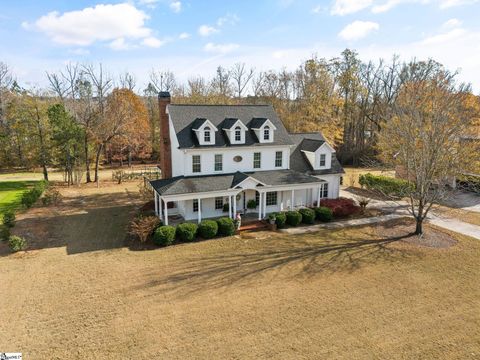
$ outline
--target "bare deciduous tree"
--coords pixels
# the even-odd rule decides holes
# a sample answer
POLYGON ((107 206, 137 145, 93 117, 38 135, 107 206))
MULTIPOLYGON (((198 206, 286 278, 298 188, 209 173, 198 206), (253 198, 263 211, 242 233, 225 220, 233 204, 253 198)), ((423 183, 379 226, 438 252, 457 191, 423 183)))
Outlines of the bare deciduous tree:
POLYGON ((233 67, 230 72, 231 73, 231 77, 235 84, 235 89, 236 95, 239 99, 241 97, 252 78, 254 74, 254 68, 247 69, 245 63, 236 63, 233 67))
MULTIPOLYGON (((379 144, 384 160, 399 167, 410 186, 406 187, 405 196, 409 199, 410 211, 416 222, 415 234, 423 234, 423 223, 433 205, 447 198, 451 193, 449 186, 458 174, 466 172, 474 163, 475 152, 469 145, 461 140, 468 132, 475 117, 473 110, 466 102, 466 97, 470 92, 469 87, 455 82, 455 76, 442 68, 425 64, 411 63, 412 68, 423 67, 422 73, 430 75, 421 77, 413 76, 404 83, 393 108, 393 117, 382 129, 379 144)), ((409 69, 413 75, 415 69, 409 69)))

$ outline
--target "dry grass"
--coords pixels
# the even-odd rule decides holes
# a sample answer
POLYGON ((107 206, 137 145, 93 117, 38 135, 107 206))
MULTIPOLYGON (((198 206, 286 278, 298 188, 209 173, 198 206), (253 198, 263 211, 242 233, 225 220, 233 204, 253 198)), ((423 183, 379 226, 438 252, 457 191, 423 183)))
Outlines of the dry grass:
POLYGON ((77 190, 78 194, 63 193, 67 200, 62 207, 50 210, 58 214, 43 221, 46 225, 42 238, 57 234, 54 245, 38 242, 33 251, 0 257, 2 293, 0 300, 0 349, 23 352, 25 358, 38 359, 132 358, 145 359, 248 359, 271 358, 296 359, 474 359, 480 357, 480 242, 460 236, 456 245, 446 249, 434 249, 405 243, 397 236, 389 237, 382 228, 366 227, 295 236, 264 232, 146 251, 133 251, 123 246, 124 241, 117 229, 126 224, 127 216, 122 215, 135 204, 135 197, 120 186, 99 194, 92 188, 77 190))
POLYGON ((436 214, 447 217, 455 218, 468 223, 475 225, 480 225, 480 212, 469 211, 464 209, 457 208, 453 208, 440 205, 436 205, 434 209, 436 214))
POLYGON ((345 173, 343 176, 343 185, 347 187, 359 187, 359 176, 363 174, 370 173, 376 175, 390 176, 393 177, 395 176, 395 170, 384 170, 373 168, 364 168, 344 167, 345 173))

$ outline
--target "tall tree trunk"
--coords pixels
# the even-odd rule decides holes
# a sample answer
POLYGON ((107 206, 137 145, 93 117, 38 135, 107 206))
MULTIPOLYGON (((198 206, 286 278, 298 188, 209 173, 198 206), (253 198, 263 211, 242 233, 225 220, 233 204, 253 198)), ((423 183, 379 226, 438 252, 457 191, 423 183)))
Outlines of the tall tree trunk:
POLYGON ((39 112, 38 107, 35 107, 37 123, 37 126, 40 144, 40 153, 41 161, 43 172, 44 180, 48 182, 48 173, 47 166, 46 151, 45 147, 43 130, 42 129, 40 116, 39 112))
POLYGON ((423 219, 419 218, 416 218, 416 224, 415 235, 422 235, 423 233, 423 219))
POLYGON ((130 168, 132 164, 131 165, 132 161, 132 154, 130 146, 128 149, 128 167, 130 168))
POLYGON ((90 169, 89 153, 88 146, 88 137, 87 133, 85 133, 84 142, 85 164, 86 168, 86 181, 87 183, 91 182, 90 169))
POLYGON ((104 143, 100 143, 96 153, 95 166, 94 181, 98 183, 99 179, 98 174, 100 158, 101 154, 103 149, 104 143))

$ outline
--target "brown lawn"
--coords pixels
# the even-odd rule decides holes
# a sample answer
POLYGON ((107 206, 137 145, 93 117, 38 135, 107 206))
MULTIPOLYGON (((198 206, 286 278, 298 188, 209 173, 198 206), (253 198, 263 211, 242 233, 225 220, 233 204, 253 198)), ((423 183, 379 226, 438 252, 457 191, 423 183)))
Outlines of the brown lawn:
POLYGON ((65 190, 65 204, 57 208, 35 209, 20 220, 16 231, 29 234, 33 251, 0 257, 0 351, 19 351, 28 359, 256 359, 263 358, 308 359, 480 359, 480 242, 459 236, 457 245, 440 249, 420 246, 403 241, 401 236, 389 230, 391 224, 381 227, 366 227, 297 236, 290 236, 266 232, 145 251, 135 251, 124 245, 123 229, 137 200, 133 185, 122 185, 109 188, 65 190))

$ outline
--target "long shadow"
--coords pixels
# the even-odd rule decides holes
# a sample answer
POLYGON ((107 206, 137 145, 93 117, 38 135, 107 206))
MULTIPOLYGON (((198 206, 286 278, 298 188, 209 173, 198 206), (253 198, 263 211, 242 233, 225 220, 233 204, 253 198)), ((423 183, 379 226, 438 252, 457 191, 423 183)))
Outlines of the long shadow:
MULTIPOLYGON (((28 244, 27 251, 60 247, 66 247, 67 255, 94 251, 114 249, 124 247, 128 223, 132 217, 132 213, 135 208, 130 195, 126 193, 111 193, 90 195, 79 198, 65 199, 61 206, 46 208, 38 206, 31 209, 25 218, 17 221, 14 232, 26 238, 28 244)), ((3 243, 0 246, 0 257, 10 254, 7 244, 3 243)))
POLYGON ((183 259, 182 263, 168 274, 155 271, 145 274, 144 282, 135 287, 134 290, 142 290, 149 289, 154 292, 172 292, 182 296, 186 296, 209 289, 216 289, 231 286, 248 286, 262 278, 263 275, 276 276, 285 276, 304 280, 323 272, 352 272, 366 265, 382 262, 394 263, 412 257, 421 256, 416 252, 410 251, 405 248, 388 246, 408 236, 369 238, 360 233, 358 237, 348 239, 347 241, 336 238, 319 241, 319 234, 310 234, 264 242, 258 250, 249 250, 239 249, 233 253, 219 253, 209 256, 202 256, 198 254, 194 257, 183 259))

